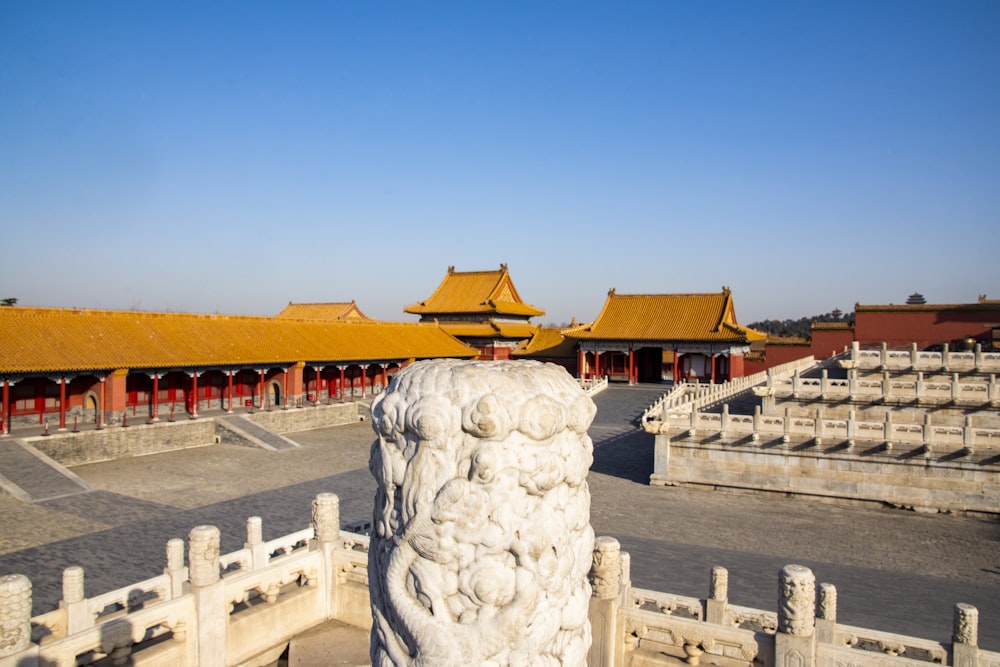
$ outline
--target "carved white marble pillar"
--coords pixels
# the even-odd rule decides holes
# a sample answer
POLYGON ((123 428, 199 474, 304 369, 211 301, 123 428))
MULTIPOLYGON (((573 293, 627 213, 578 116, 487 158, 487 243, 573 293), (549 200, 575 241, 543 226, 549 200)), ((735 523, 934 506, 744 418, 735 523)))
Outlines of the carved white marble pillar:
POLYGON ((0 658, 13 655, 28 650, 31 645, 31 624, 32 590, 31 582, 26 576, 18 574, 0 576, 0 658))
POLYGON ((816 601, 815 578, 810 568, 799 565, 786 565, 779 573, 778 626, 775 636, 775 667, 814 667, 816 663, 815 634, 815 607, 816 601))
POLYGON ((369 572, 373 619, 371 655, 375 667, 422 665, 441 667, 536 664, 585 665, 592 638, 588 617, 591 589, 586 576, 591 569, 594 537, 589 521, 590 496, 586 476, 592 461, 592 442, 586 433, 597 408, 563 367, 528 361, 477 361, 437 360, 417 362, 402 370, 372 405, 373 426, 379 437, 372 449, 370 468, 378 484, 369 559, 369 572))

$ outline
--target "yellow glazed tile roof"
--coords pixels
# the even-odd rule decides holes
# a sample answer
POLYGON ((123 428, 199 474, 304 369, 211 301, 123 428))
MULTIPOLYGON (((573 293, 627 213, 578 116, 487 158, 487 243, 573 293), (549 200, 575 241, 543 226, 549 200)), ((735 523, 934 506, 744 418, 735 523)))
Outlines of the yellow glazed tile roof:
POLYGON ((495 337, 514 338, 529 338, 538 330, 537 326, 529 323, 511 322, 500 322, 493 320, 482 322, 442 322, 438 325, 451 335, 462 338, 475 337, 491 338, 495 337))
POLYGON ((0 311, 0 373, 66 372, 118 368, 180 368, 278 364, 304 362, 368 361, 416 358, 476 356, 476 352, 433 324, 345 321, 295 320, 275 318, 112 311, 2 307, 0 311))
POLYGON ((516 315, 529 317, 543 315, 544 311, 523 302, 511 280, 507 267, 504 263, 498 271, 455 272, 454 267, 449 267, 447 274, 435 291, 427 300, 405 307, 404 312, 423 315, 450 314, 477 314, 516 315))
POLYGON ((533 337, 519 344, 513 352, 513 356, 520 357, 563 358, 576 358, 577 354, 576 347, 576 341, 564 336, 562 330, 549 328, 541 328, 533 337))
POLYGON ((611 290, 599 316, 591 325, 574 329, 566 334, 574 338, 610 340, 721 342, 743 343, 764 338, 764 334, 737 324, 731 292, 725 287, 721 293, 681 294, 656 294, 620 295, 611 290))
POLYGON ((280 312, 275 316, 279 318, 298 319, 331 320, 371 320, 359 308, 354 300, 350 302, 308 303, 296 304, 291 302, 280 312))

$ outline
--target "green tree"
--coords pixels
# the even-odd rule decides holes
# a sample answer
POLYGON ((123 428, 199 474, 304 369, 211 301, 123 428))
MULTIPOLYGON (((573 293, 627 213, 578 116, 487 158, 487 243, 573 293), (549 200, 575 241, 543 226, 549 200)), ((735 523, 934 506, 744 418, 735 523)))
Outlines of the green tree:
POLYGON ((12 297, 0 299, 0 306, 7 307, 16 305, 19 299, 12 297))

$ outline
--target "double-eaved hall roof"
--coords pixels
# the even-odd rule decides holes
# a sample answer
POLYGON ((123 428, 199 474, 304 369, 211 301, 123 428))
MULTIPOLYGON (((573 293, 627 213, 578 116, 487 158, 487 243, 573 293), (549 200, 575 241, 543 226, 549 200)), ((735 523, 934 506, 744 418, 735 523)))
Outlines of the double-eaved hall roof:
POLYGON ((146 369, 278 364, 304 362, 368 361, 442 357, 474 357, 477 353, 434 324, 381 322, 373 320, 305 320, 284 318, 70 309, 0 307, 0 373, 25 373, 130 368, 146 369))
POLYGON ((437 316, 482 315, 530 317, 544 315, 544 311, 523 302, 510 277, 506 263, 501 265, 500 269, 495 271, 456 272, 454 266, 449 267, 447 274, 435 291, 428 299, 404 308, 404 312, 421 315, 425 320, 437 316))
POLYGON ((592 324, 579 327, 566 332, 567 337, 580 339, 649 341, 746 342, 765 339, 764 334, 737 323, 731 291, 726 287, 719 293, 683 294, 617 294, 614 289, 610 290, 602 311, 592 324))

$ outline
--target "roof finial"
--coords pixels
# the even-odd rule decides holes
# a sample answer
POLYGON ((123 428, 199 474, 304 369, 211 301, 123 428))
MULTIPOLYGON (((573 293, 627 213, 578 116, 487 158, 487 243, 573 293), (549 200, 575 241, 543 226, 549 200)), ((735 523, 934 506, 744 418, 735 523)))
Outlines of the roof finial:
POLYGON ((453 265, 448 267, 448 271, 447 272, 449 275, 454 273, 455 271, 455 265, 454 267, 453 265))
POLYGON ((616 288, 612 287, 613 288, 610 288, 608 292, 608 296, 614 296, 616 292, 616 288))
POLYGON ((502 272, 506 272, 508 271, 508 267, 506 263, 501 263, 500 265, 500 269, 502 272))

